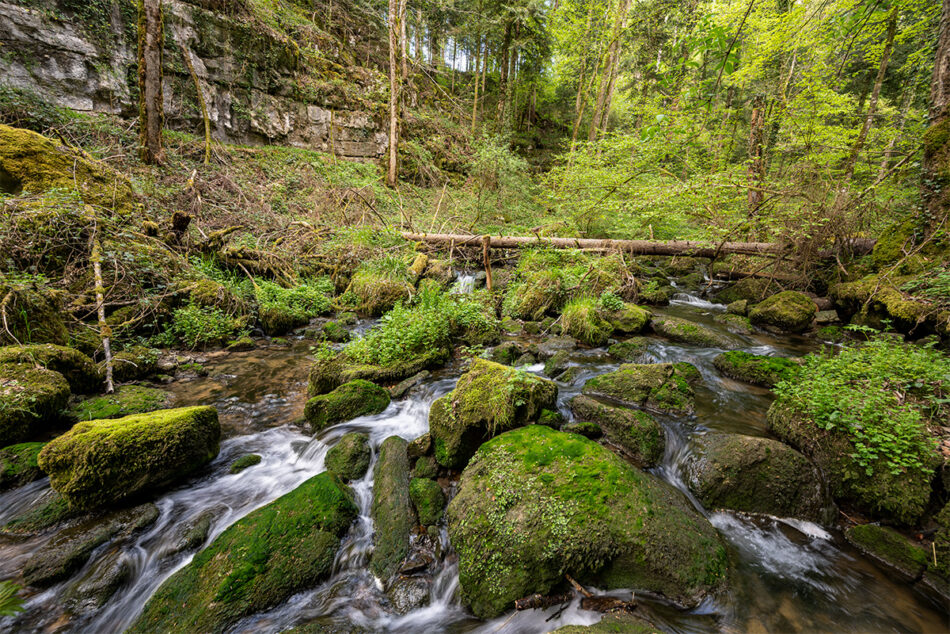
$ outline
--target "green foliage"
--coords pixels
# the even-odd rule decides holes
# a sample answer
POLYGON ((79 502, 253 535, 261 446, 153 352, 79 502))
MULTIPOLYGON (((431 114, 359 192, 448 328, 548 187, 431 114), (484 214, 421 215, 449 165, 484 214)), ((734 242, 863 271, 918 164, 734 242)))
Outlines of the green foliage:
POLYGON ((21 588, 15 583, 8 580, 0 581, 0 616, 14 616, 24 609, 23 601, 18 595, 21 588))
POLYGON ((296 320, 307 320, 329 311, 331 307, 331 298, 333 291, 333 283, 326 277, 306 281, 294 287, 286 288, 267 280, 255 280, 254 293, 261 312, 271 309, 277 309, 292 316, 296 320))
POLYGON ((209 307, 201 307, 190 304, 175 311, 171 320, 163 333, 152 338, 152 344, 162 346, 180 345, 190 349, 200 349, 223 344, 232 339, 244 336, 247 332, 241 321, 227 314, 219 308, 209 307))
POLYGON ((937 267, 925 273, 918 276, 902 285, 901 289, 942 309, 950 309, 950 265, 945 264, 941 267, 937 267))
POLYGON ((623 299, 614 293, 609 291, 604 291, 600 296, 598 300, 599 306, 603 309, 609 311, 618 311, 623 309, 625 304, 623 299))
POLYGON ((870 476, 876 468, 884 468, 894 474, 910 471, 932 473, 929 458, 935 451, 935 444, 927 429, 928 422, 946 420, 950 411, 950 359, 932 348, 904 344, 887 337, 878 337, 858 346, 845 348, 838 354, 826 353, 806 356, 800 377, 779 383, 774 390, 813 419, 820 428, 843 432, 853 444, 855 451, 852 457, 870 476))

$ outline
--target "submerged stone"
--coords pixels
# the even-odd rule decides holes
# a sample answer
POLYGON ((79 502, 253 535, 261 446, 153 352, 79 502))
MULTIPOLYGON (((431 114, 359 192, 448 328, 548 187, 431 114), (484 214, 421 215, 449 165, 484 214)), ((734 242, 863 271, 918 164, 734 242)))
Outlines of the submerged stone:
POLYGON ((69 385, 63 376, 57 372, 27 364, 1 364, 0 369, 0 447, 28 440, 51 427, 61 419, 70 394, 69 385))
POLYGON ((335 423, 351 420, 360 416, 376 414, 386 409, 390 402, 390 395, 386 389, 366 380, 356 379, 340 386, 329 393, 313 397, 305 405, 305 416, 314 432, 319 431, 335 423))
POLYGON ((587 395, 606 397, 627 405, 669 414, 689 414, 693 412, 695 404, 694 386, 702 379, 696 367, 684 362, 672 364, 623 364, 615 371, 591 378, 584 386, 582 392, 587 395))
POLYGON ((817 307, 812 299, 801 293, 794 291, 783 291, 765 299, 749 311, 749 318, 752 323, 758 326, 769 327, 783 331, 796 333, 804 331, 810 327, 817 312, 817 307))
POLYGON ((229 474, 237 474, 253 466, 258 464, 262 461, 262 457, 258 454, 246 454, 241 456, 232 462, 229 468, 229 474))
POLYGON ((333 475, 325 472, 311 478, 292 491, 246 516, 229 527, 187 565, 168 578, 148 601, 142 613, 129 628, 129 633, 178 632, 222 632, 244 617, 264 611, 281 603, 296 593, 311 588, 330 575, 340 539, 357 515, 357 509, 347 488, 333 475))
POLYGON ((368 433, 351 432, 343 435, 335 445, 330 448, 326 456, 325 463, 327 470, 332 471, 345 481, 359 480, 365 475, 370 463, 371 453, 368 433))
POLYGON ((653 467, 662 459, 665 448, 665 437, 662 427, 646 412, 606 404, 584 395, 578 395, 571 400, 571 407, 577 420, 595 422, 602 428, 608 440, 620 447, 622 452, 643 468, 653 467))
POLYGON ((374 478, 372 516, 375 528, 373 539, 374 549, 370 562, 370 567, 374 575, 387 584, 409 552, 409 537, 412 524, 412 509, 410 505, 410 483, 406 441, 397 436, 391 436, 384 441, 380 447, 374 478))

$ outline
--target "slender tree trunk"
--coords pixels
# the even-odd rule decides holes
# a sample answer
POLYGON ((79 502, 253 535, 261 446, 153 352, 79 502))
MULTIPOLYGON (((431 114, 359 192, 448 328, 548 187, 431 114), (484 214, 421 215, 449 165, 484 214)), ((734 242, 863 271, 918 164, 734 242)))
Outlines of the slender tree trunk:
MULTIPOLYGON (((589 79, 588 86, 583 91, 583 97, 580 102, 580 106, 577 112, 572 133, 571 150, 573 151, 576 145, 577 138, 583 119, 587 103, 587 96, 593 88, 597 75, 597 68, 595 68, 591 74, 589 79)), ((581 91, 583 87, 579 87, 579 91, 581 91)))
POLYGON ((415 50, 416 58, 420 64, 424 62, 423 33, 424 31, 423 24, 423 13, 421 7, 417 9, 416 17, 415 38, 416 52, 415 50))
POLYGON ((400 0, 389 0, 388 9, 389 67, 390 89, 389 114, 389 142, 387 180, 387 186, 396 187, 398 179, 398 164, 399 112, 401 77, 398 61, 400 23, 399 25, 399 6, 400 0))
POLYGON ((455 93, 455 80, 456 74, 457 52, 457 41, 453 36, 452 66, 451 69, 451 76, 450 93, 453 94, 455 93))
POLYGON ((138 45, 139 120, 140 130, 140 153, 143 161, 150 164, 161 164, 164 160, 164 151, 162 147, 163 107, 162 74, 163 31, 162 4, 161 0, 139 0, 138 45))
POLYGON ((506 24, 500 53, 499 66, 499 98, 497 106, 497 117, 499 122, 503 122, 505 118, 505 111, 507 106, 508 76, 510 61, 510 51, 512 35, 512 25, 510 22, 506 24))
POLYGON ((764 146, 765 126, 765 117, 764 113, 765 99, 762 95, 757 95, 753 98, 750 122, 748 180, 749 184, 748 195, 748 219, 753 218, 762 202, 764 196, 761 190, 765 176, 764 146))
POLYGON ((473 105, 471 123, 471 133, 474 134, 476 127, 478 111, 479 83, 479 67, 481 60, 481 39, 479 38, 477 45, 474 74, 474 90, 473 105))
POLYGON ((896 132, 889 142, 882 159, 879 169, 877 180, 883 180, 887 174, 894 151, 905 127, 907 114, 913 101, 914 91, 914 80, 912 79, 905 88, 901 106, 896 124, 896 132))
POLYGON ((399 36, 400 40, 402 85, 400 91, 401 100, 400 105, 401 119, 405 114, 405 107, 406 93, 410 92, 410 98, 414 103, 414 92, 409 82, 408 61, 407 14, 407 0, 399 0, 398 11, 398 19, 400 27, 399 36))
POLYGON ((482 58, 481 90, 481 98, 478 104, 480 113, 484 113, 484 105, 486 94, 486 81, 487 69, 489 58, 488 40, 486 36, 485 41, 485 46, 482 58))
POLYGON ((935 230, 944 223, 950 210, 950 0, 943 0, 931 90, 929 119, 931 123, 924 135, 924 148, 922 164, 922 196, 925 207, 926 220, 929 232, 935 230))
POLYGON ((600 79, 600 84, 592 122, 589 129, 588 140, 595 141, 601 128, 602 122, 606 120, 610 105, 608 101, 608 96, 611 90, 610 85, 616 72, 620 46, 620 42, 631 0, 619 0, 619 4, 615 18, 610 44, 608 48, 607 57, 603 67, 604 71, 600 79))

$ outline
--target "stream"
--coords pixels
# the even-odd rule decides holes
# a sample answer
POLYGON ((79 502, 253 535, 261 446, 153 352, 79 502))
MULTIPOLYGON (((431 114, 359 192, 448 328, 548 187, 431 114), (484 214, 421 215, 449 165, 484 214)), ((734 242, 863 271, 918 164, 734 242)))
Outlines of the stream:
MULTIPOLYGON (((368 475, 352 484, 360 513, 336 557, 332 577, 318 587, 295 596, 278 607, 235 624, 230 632, 276 632, 315 621, 336 631, 544 633, 566 624, 593 624, 602 615, 581 610, 577 599, 568 608, 513 612, 489 622, 475 620, 459 604, 457 563, 444 527, 436 549, 441 555, 432 576, 424 579, 422 591, 428 593, 428 605, 399 615, 367 567, 372 548, 373 525, 370 514, 376 448, 391 434, 411 440, 426 432, 430 403, 453 388, 461 369, 457 366, 443 369, 381 413, 336 425, 311 438, 300 425, 311 358, 308 340, 297 339, 287 346, 263 346, 250 352, 210 355, 205 365, 210 375, 168 384, 175 406, 209 404, 218 407, 224 438, 219 456, 195 478, 157 497, 158 520, 142 533, 119 545, 106 543, 95 550, 86 565, 70 579, 28 597, 26 611, 15 619, 0 619, 0 631, 121 632, 139 615, 146 600, 168 576, 189 562, 194 555, 175 548, 183 533, 203 517, 212 517, 206 545, 236 520, 291 490, 323 469, 326 452, 345 432, 368 432, 374 453, 368 475), (64 604, 72 588, 108 556, 123 559, 132 571, 118 591, 100 608, 71 615, 64 604), (261 463, 237 474, 229 474, 229 463, 245 453, 261 454, 261 463)), ((664 630, 675 632, 879 632, 946 632, 948 616, 916 592, 854 551, 835 530, 807 522, 705 510, 687 491, 682 474, 696 435, 726 432, 767 436, 765 414, 772 399, 768 391, 720 376, 711 361, 722 350, 674 344, 651 335, 649 353, 655 362, 689 361, 703 374, 704 386, 697 391, 697 412, 689 418, 657 417, 667 433, 666 456, 652 472, 682 490, 724 536, 734 565, 730 592, 684 612, 653 598, 637 596, 642 613, 664 630)), ((818 342, 806 337, 733 334, 712 318, 724 308, 682 293, 667 307, 652 310, 700 322, 734 340, 737 348, 758 354, 797 356, 818 348, 818 342)), ((581 369, 571 384, 559 383, 559 410, 570 419, 569 401, 590 377, 616 369, 619 364, 602 349, 576 350, 571 361, 581 369)), ((52 536, 48 535, 17 541, 0 537, 0 579, 15 578, 30 554, 52 536)), ((0 525, 49 492, 45 479, 0 495, 0 525)), ((363 320, 355 329, 361 333, 372 323, 363 320)), ((527 368, 540 374, 541 364, 527 368)))

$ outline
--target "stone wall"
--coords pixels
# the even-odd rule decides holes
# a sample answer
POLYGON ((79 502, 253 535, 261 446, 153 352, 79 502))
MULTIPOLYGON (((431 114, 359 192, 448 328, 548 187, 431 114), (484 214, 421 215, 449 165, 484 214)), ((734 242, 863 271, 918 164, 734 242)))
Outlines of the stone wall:
MULTIPOLYGON (((189 53, 205 94, 214 138, 225 142, 257 144, 276 142, 312 148, 359 160, 374 160, 384 155, 387 142, 378 87, 382 79, 371 70, 337 67, 336 80, 325 81, 300 62, 300 53, 294 41, 238 17, 231 18, 178 0, 165 0, 164 98, 166 127, 200 133, 202 124, 194 86, 182 56, 182 45, 189 53)), ((0 83, 34 92, 50 102, 80 111, 113 113, 133 118, 137 113, 136 25, 135 4, 127 0, 88 0, 87 6, 76 0, 49 0, 32 8, 23 0, 18 5, 0 1, 0 83)))

